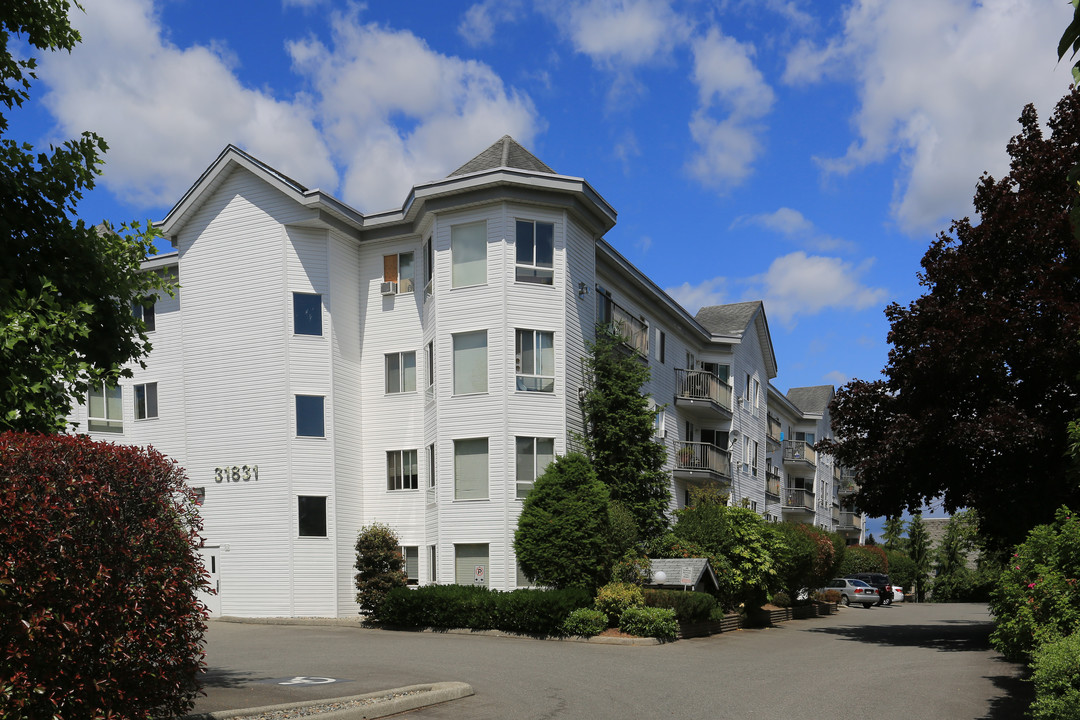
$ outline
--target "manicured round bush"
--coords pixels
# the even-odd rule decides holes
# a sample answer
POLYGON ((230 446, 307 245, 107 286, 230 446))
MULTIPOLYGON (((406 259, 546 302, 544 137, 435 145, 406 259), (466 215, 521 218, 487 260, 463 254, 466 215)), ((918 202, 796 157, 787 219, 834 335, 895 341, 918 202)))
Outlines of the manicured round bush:
POLYGON ((84 437, 8 433, 0 435, 0 657, 4 657, 0 686, 0 718, 22 718, 173 717, 189 712, 197 695, 206 612, 195 593, 208 586, 198 555, 200 525, 193 493, 186 487, 184 473, 175 463, 154 450, 96 442, 84 437))
POLYGON ((567 635, 574 635, 587 637, 596 635, 608 628, 608 618, 606 614, 599 610, 588 608, 579 608, 568 615, 562 626, 563 632, 567 635))
POLYGON ((653 637, 663 640, 675 640, 678 633, 678 625, 674 610, 666 608, 656 608, 632 606, 626 609, 619 620, 619 627, 624 633, 641 637, 653 637))
POLYGON ((611 626, 615 626, 626 609, 632 607, 643 606, 645 601, 642 589, 635 585, 627 583, 610 583, 598 589, 595 601, 595 609, 605 613, 609 619, 611 626))
POLYGON ((772 595, 772 603, 778 607, 783 608, 791 607, 791 598, 786 592, 778 591, 772 595))
POLYGON ((354 579, 357 591, 356 600, 363 612, 374 618, 383 600, 392 589, 406 586, 407 579, 400 550, 400 544, 396 534, 389 526, 374 521, 359 531, 355 545, 356 560, 353 567, 357 570, 354 579))

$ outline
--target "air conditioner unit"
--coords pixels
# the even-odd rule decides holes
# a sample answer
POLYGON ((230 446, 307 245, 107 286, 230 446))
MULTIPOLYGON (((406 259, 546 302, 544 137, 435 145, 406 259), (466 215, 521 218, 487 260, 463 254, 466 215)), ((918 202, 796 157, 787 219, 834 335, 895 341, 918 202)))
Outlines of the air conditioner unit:
POLYGON ((388 295, 396 295, 398 292, 398 282, 388 281, 390 282, 381 282, 381 294, 385 296, 388 295))

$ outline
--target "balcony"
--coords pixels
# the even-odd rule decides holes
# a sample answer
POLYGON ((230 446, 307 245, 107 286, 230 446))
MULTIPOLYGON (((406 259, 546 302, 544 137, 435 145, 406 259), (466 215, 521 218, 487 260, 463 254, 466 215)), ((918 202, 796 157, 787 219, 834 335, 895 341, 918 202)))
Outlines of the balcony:
POLYGON ((720 419, 730 420, 732 416, 732 388, 711 372, 696 370, 675 369, 676 375, 676 392, 675 405, 691 415, 711 420, 720 419))
POLYGON ((781 423, 779 419, 769 413, 767 416, 767 435, 766 437, 768 449, 772 451, 779 449, 782 441, 782 434, 781 423))
POLYGON ((783 461, 785 465, 791 465, 795 467, 808 468, 815 468, 817 463, 816 453, 813 449, 810 443, 800 440, 785 440, 783 443, 783 461))
POLYGON ((774 476, 767 473, 766 476, 766 495, 771 497, 778 501, 781 493, 781 481, 778 473, 774 476))
POLYGON ((815 512, 815 494, 811 491, 803 489, 793 488, 788 488, 784 490, 783 501, 783 509, 813 513, 815 512))
POLYGON ((839 507, 835 506, 832 509, 832 520, 834 527, 839 526, 841 519, 841 513, 839 507))
POLYGON ((707 443, 678 441, 676 451, 674 477, 696 484, 722 482, 729 482, 731 478, 730 455, 727 451, 707 443))
POLYGON ((855 531, 862 532, 864 523, 862 514, 853 512, 841 512, 838 524, 838 530, 843 531, 855 531))

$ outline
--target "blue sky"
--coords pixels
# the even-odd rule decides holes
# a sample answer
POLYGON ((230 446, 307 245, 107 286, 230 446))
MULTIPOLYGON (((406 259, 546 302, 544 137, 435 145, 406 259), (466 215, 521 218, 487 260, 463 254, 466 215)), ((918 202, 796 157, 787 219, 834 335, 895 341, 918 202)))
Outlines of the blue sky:
POLYGON ((1066 0, 852 0, 843 3, 800 0, 631 0, 342 3, 325 0, 92 0, 74 17, 84 41, 74 52, 43 57, 30 104, 12 113, 9 137, 44 145, 93 129, 111 144, 100 185, 79 207, 85 220, 160 219, 228 142, 236 144, 300 182, 330 192, 365 213, 400 206, 410 185, 444 176, 504 134, 510 134, 560 173, 586 178, 620 213, 608 241, 693 312, 705 304, 764 299, 779 363, 778 388, 878 378, 887 356, 885 305, 918 296, 916 273, 927 243, 955 217, 969 216, 975 183, 984 170, 1000 177, 1007 169, 1006 145, 1024 104, 1033 101, 1044 121, 1069 82, 1068 64, 1056 62, 1055 48, 1073 10, 1066 0))

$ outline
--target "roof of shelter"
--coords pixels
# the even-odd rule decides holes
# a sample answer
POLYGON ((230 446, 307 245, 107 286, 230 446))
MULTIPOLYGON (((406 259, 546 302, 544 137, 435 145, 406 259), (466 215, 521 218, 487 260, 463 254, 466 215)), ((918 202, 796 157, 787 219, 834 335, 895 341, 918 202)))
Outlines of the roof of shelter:
POLYGON ((508 134, 503 137, 447 176, 452 177, 504 167, 556 175, 555 171, 522 146, 508 134))

